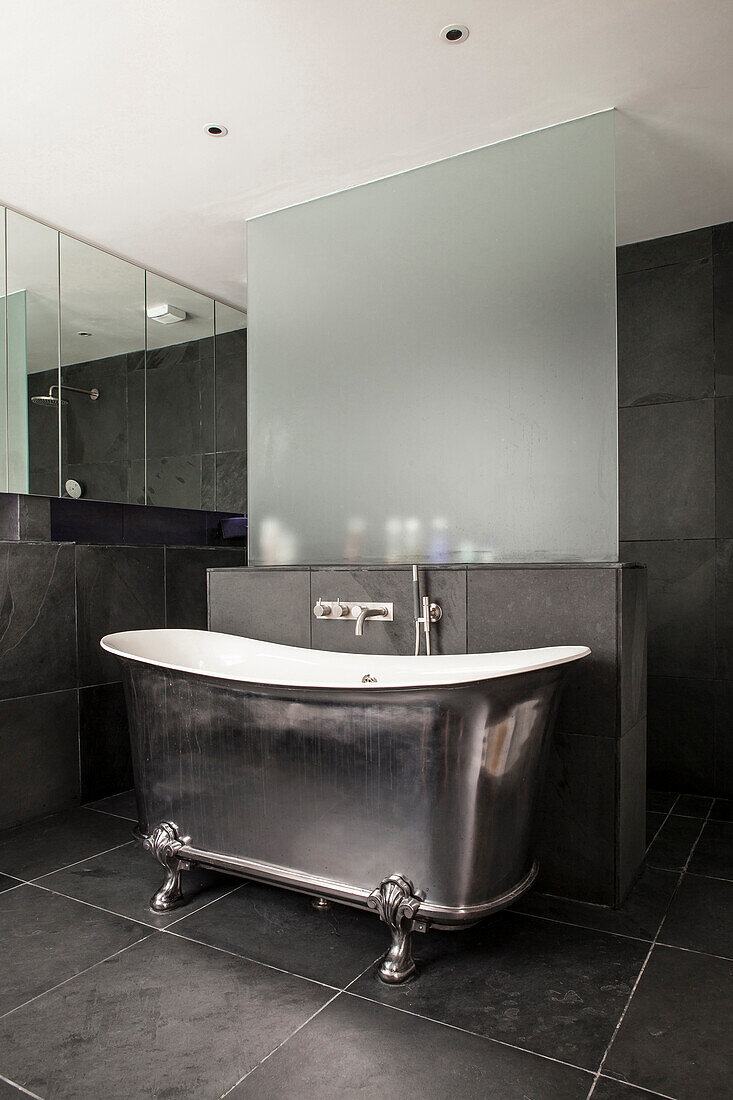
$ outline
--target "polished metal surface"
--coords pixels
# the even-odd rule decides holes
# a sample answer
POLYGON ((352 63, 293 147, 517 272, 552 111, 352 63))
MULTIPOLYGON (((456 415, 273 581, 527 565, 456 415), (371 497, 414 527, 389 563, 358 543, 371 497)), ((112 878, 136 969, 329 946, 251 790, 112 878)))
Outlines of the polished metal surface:
POLYGON ((313 897, 311 900, 311 906, 318 911, 323 912, 330 910, 332 904, 329 899, 321 896, 322 897, 313 897))
MULTIPOLYGON (((460 685, 399 688, 291 688, 231 681, 123 660, 136 784, 144 834, 163 822, 175 822, 186 835, 174 856, 364 907, 376 885, 397 870, 426 893, 419 913, 433 925, 451 927, 472 923, 509 902, 530 885, 533 875, 532 840, 534 817, 549 731, 567 664, 460 685)), ((163 861, 171 876, 164 901, 174 894, 177 865, 163 861)))
POLYGON ((190 864, 185 860, 180 858, 180 852, 184 845, 184 841, 175 825, 171 822, 160 822, 150 834, 141 836, 143 848, 151 852, 165 870, 166 874, 163 884, 150 901, 150 909, 156 912, 165 912, 178 907, 184 902, 181 886, 181 871, 190 868, 190 864))
POLYGON ((416 892, 412 883, 402 875, 394 874, 382 882, 379 887, 370 893, 367 903, 370 908, 376 909, 382 921, 388 925, 392 938, 392 944, 381 962, 378 973, 381 980, 388 984, 399 984, 409 979, 416 971, 411 949, 414 919, 425 896, 421 890, 416 892))
POLYGON ((430 656, 432 651, 431 642, 431 624, 439 621, 442 617, 442 608, 435 602, 431 602, 429 596, 420 594, 420 581, 418 565, 412 565, 412 572, 413 612, 415 629, 415 645, 414 652, 415 656, 419 656, 421 651, 421 635, 424 639, 425 649, 425 655, 430 656))
POLYGON ((314 617, 321 619, 346 622, 355 621, 356 625, 355 630, 356 636, 362 636, 364 622, 368 619, 379 619, 385 622, 390 622, 394 620, 394 602, 343 602, 340 598, 334 601, 330 601, 319 598, 313 608, 314 617))
MULTIPOLYGON (((48 395, 31 396, 31 402, 38 405, 49 405, 55 407, 69 403, 58 393, 55 397, 53 390, 60 391, 61 387, 57 385, 51 385, 48 395)), ((81 389, 63 384, 62 390, 83 394, 89 397, 91 401, 96 401, 100 395, 99 391, 96 387, 89 390, 81 389)))

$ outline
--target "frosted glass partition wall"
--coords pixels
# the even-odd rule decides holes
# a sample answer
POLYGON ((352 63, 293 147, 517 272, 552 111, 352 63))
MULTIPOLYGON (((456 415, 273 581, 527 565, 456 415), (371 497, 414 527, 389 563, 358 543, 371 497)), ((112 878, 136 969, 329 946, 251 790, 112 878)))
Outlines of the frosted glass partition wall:
POLYGON ((261 564, 421 561, 603 561, 617 558, 615 263, 613 112, 604 112, 253 219, 248 223, 249 347, 249 467, 250 561, 261 564))

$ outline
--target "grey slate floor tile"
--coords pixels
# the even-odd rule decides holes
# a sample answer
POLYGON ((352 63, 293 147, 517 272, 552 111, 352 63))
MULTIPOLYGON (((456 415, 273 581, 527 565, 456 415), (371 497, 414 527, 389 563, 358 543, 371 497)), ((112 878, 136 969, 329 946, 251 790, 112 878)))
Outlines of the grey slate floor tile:
POLYGON ((54 1100, 99 1100, 104 1097, 137 1100, 189 1097, 199 1100, 216 1100, 319 1009, 333 994, 329 989, 164 933, 153 932, 149 939, 103 963, 0 1020, 1 1072, 41 1096, 53 1095, 54 1100))
POLYGON ((707 875, 733 880, 733 822, 707 820, 689 865, 689 871, 694 874, 707 875))
POLYGON ((166 913, 156 913, 150 909, 149 900, 164 882, 164 872, 159 863, 136 843, 132 843, 38 879, 38 883, 46 888, 157 927, 166 927, 177 921, 187 913, 207 905, 227 892, 241 886, 243 880, 211 870, 196 867, 182 873, 182 887, 187 904, 166 913))
POLYGON ((373 1003, 343 993, 231 1092, 231 1100, 280 1100, 284 1097, 321 1098, 325 1100, 365 1100, 382 1096, 385 1100, 445 1100, 450 1097, 460 1100, 523 1100, 585 1100, 593 1076, 555 1062, 373 1003))
POLYGON ((351 988, 354 993, 584 1068, 596 1069, 641 968, 649 946, 645 942, 512 913, 499 914, 464 932, 431 933, 416 938, 414 952, 418 967, 418 979, 394 988, 380 983, 373 969, 351 988))
POLYGON ((598 1081, 592 1095, 592 1100, 648 1100, 658 1100, 658 1094, 602 1076, 598 1081))
POLYGON ((659 941, 664 944, 718 955, 733 959, 733 883, 714 878, 703 877, 688 873, 684 877, 670 907, 659 936, 659 941))
POLYGON ((138 815, 134 790, 129 790, 115 795, 109 796, 87 804, 87 808, 95 809, 116 816, 120 816, 136 823, 138 815))
MULTIPOLYGON (((0 1015, 13 1009, 84 969, 148 935, 150 930, 137 923, 112 916, 85 905, 55 896, 29 884, 0 896, 0 1015)), ((4 1068, 0 1056, 0 1073, 4 1068)))
POLYGON ((309 896, 250 882, 240 889, 197 913, 185 917, 175 925, 176 933, 321 982, 343 988, 385 952, 390 942, 388 931, 375 914, 335 904, 326 913, 313 910, 309 896))
POLYGON ((678 881, 679 873, 650 867, 646 867, 632 888, 623 906, 619 909, 583 903, 533 892, 525 896, 513 907, 515 911, 579 925, 585 927, 653 941, 678 881))
POLYGON ((700 819, 676 816, 672 814, 666 820, 647 852, 647 862, 649 866, 670 870, 682 871, 689 858, 692 848, 700 833, 703 823, 700 819))
POLYGON ((79 808, 5 831, 0 834, 0 872, 28 880, 37 877, 131 841, 131 822, 81 808, 79 808))
POLYGON ((702 1100, 730 1096, 730 1040, 733 1030, 733 963, 708 955, 657 946, 654 950, 611 1048, 604 1068, 610 1074, 679 1100, 702 1100))

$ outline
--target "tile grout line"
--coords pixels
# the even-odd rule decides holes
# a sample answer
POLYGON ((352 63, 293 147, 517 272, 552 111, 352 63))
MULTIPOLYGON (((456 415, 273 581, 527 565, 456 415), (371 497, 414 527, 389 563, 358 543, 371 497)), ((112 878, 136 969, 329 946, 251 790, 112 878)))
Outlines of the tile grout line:
POLYGON ((508 910, 519 916, 563 925, 590 932, 618 937, 636 942, 645 943, 651 942, 651 937, 637 936, 627 933, 623 933, 588 925, 582 924, 569 920, 565 920, 561 918, 526 912, 520 909, 514 909, 513 907, 508 910))
POLYGON ((121 820, 129 821, 135 824, 137 823, 135 818, 131 818, 126 815, 107 810, 103 810, 95 806, 89 805, 85 805, 79 808, 103 814, 106 816, 111 816, 121 820))
POLYGON ((160 929, 166 931, 177 924, 191 916, 200 913, 208 907, 220 901, 241 889, 248 884, 250 880, 245 879, 237 882, 237 885, 226 891, 220 895, 208 901, 194 909, 191 909, 182 914, 163 928, 160 929))
MULTIPOLYGON (((641 1086, 637 1086, 629 1082, 607 1075, 601 1075, 601 1078, 616 1083, 627 1086, 632 1089, 638 1089, 643 1087, 641 1086)), ((677 1098, 667 1094, 661 1093, 647 1087, 644 1087, 644 1091, 651 1096, 661 1098, 661 1100, 677 1100, 677 1098)))
POLYGON ((700 829, 695 840, 691 846, 688 856, 683 868, 679 873, 678 881, 665 909, 646 957, 622 1012, 612 1034, 597 1070, 594 1081, 585 1100, 591 1100, 605 1063, 631 1004, 634 996, 643 976, 655 947, 658 942, 664 923, 684 877, 698 843, 706 826, 712 808, 712 804, 705 819, 701 821, 700 829))
POLYGON ((242 1082, 259 1068, 279 1050, 331 1004, 374 966, 380 955, 376 960, 372 960, 348 985, 340 989, 279 1044, 221 1095, 217 1100, 222 1100, 236 1089, 242 1082))
MULTIPOLYGON (((162 926, 151 924, 141 918, 120 912, 75 896, 42 884, 38 879, 21 885, 30 885, 43 890, 52 894, 92 908, 103 913, 135 923, 155 931, 166 931, 170 925, 162 926)), ((190 910, 171 923, 171 925, 190 916, 194 915, 240 888, 241 884, 216 898, 212 899, 195 909, 190 910)), ((51 877, 57 872, 51 872, 47 877, 51 877)))
POLYGON ((93 859, 108 854, 121 848, 126 847, 134 843, 134 841, 130 840, 114 846, 106 850, 93 853, 71 863, 44 873, 33 878, 26 880, 29 883, 35 883, 41 879, 49 876, 74 867, 93 859))
POLYGON ((0 1073, 0 1081, 3 1081, 17 1089, 22 1093, 37 1100, 44 1100, 39 1095, 27 1089, 23 1086, 0 1073))
POLYGON ((291 971, 286 970, 282 968, 219 946, 205 942, 172 930, 168 928, 160 928, 155 931, 204 947, 250 963, 259 966, 326 988, 335 990, 339 993, 343 991, 340 987, 291 971))
MULTIPOLYGON (((664 816, 662 821, 652 838, 647 845, 645 851, 645 856, 646 856, 670 817, 672 814, 673 808, 679 798, 679 794, 675 799, 670 808, 664 816)), ((652 812, 657 812, 655 811, 647 811, 647 813, 652 812)))
POLYGON ((488 1043, 494 1043, 513 1050, 579 1071, 588 1075, 593 1075, 594 1070, 553 1057, 529 1048, 510 1043, 505 1040, 466 1029, 454 1024, 407 1009, 387 1003, 360 993, 350 992, 350 986, 342 991, 348 996, 353 997, 392 1011, 398 1012, 476 1038, 488 1043))
POLYGON ((0 1020, 3 1020, 38 1000, 44 997, 86 973, 141 944, 150 939, 153 934, 152 930, 149 936, 145 936, 88 966, 58 983, 0 1015, 0 1020))

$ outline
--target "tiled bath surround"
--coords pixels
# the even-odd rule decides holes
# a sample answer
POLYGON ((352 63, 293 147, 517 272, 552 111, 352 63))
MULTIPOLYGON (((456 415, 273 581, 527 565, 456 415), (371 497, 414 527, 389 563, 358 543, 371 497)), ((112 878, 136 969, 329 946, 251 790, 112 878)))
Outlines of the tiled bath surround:
MULTIPOLYGON (((541 813, 541 887, 553 893, 590 902, 614 904, 622 899, 636 875, 644 850, 646 700, 646 594, 644 569, 627 565, 591 564, 583 565, 432 567, 424 571, 426 590, 443 607, 443 618, 434 628, 435 652, 452 653, 532 648, 562 644, 588 644, 594 653, 574 668, 560 707, 541 813)), ((410 568, 304 568, 270 569, 214 569, 209 572, 209 629, 298 646, 356 652, 411 653, 414 642, 410 568), (353 623, 314 619, 311 608, 318 598, 352 601, 394 601, 395 621, 365 623, 363 638, 356 638, 353 623)))
POLYGON ((731 798, 733 787, 733 222, 684 234, 631 245, 618 249, 619 411, 621 559, 647 564, 649 591, 649 679, 648 764, 650 785, 663 789, 680 789, 731 798))
MULTIPOLYGON (((245 550, 213 546, 171 545, 178 530, 192 537, 187 513, 169 513, 168 545, 124 545, 122 532, 115 545, 89 544, 82 534, 75 542, 52 540, 51 513, 61 502, 4 494, 0 496, 0 805, 0 829, 130 787, 131 775, 126 717, 118 667, 98 646, 103 633, 129 628, 173 626, 206 627, 206 568, 215 564, 242 564, 245 550)), ((95 516, 102 536, 110 515, 101 516, 94 502, 83 502, 93 535, 95 516)), ((162 510, 149 509, 147 536, 164 536, 162 510)), ((119 529, 132 537, 142 521, 132 513, 119 529)), ((73 529, 73 508, 64 520, 73 529)))

